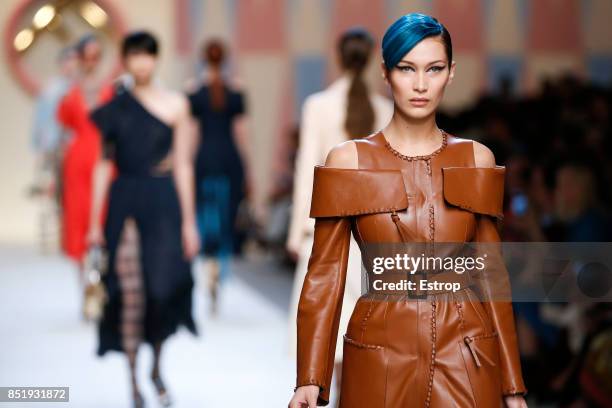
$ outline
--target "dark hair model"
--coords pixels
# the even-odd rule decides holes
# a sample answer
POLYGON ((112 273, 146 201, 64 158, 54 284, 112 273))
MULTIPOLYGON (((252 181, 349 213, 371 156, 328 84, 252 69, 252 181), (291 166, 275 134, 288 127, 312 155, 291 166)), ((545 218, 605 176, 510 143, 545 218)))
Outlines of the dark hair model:
POLYGON ((338 53, 342 69, 352 74, 352 79, 348 94, 348 99, 345 124, 345 129, 351 139, 364 136, 372 132, 375 120, 375 113, 369 97, 368 87, 363 78, 363 72, 367 66, 374 44, 374 40, 370 34, 365 30, 361 28, 354 28, 345 32, 340 38, 338 42, 338 53))
POLYGON ((128 54, 135 53, 145 53, 151 55, 157 56, 159 52, 159 47, 158 42, 154 35, 146 31, 136 31, 126 35, 123 40, 121 48, 121 53, 122 57, 126 57, 128 54))
POLYGON ((226 53, 225 48, 221 40, 214 39, 207 42, 204 46, 202 52, 202 59, 210 66, 213 73, 210 83, 210 91, 211 105, 215 111, 221 111, 225 106, 225 86, 220 71, 226 57, 226 53))

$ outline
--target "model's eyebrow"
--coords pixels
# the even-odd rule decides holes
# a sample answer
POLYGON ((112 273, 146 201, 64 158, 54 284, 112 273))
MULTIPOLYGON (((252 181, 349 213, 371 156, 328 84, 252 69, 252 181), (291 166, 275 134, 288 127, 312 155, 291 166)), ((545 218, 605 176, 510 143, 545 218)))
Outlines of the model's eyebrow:
MULTIPOLYGON (((427 65, 434 64, 440 62, 446 63, 446 61, 442 60, 435 60, 425 65, 427 65)), ((416 65, 414 62, 406 60, 401 60, 400 63, 405 63, 409 64, 416 65)))

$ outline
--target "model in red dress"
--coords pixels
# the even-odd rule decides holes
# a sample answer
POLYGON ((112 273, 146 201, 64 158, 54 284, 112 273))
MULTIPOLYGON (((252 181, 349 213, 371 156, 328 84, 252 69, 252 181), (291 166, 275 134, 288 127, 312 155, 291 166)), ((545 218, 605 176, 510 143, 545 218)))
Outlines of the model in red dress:
POLYGON ((97 106, 110 100, 113 95, 113 89, 111 85, 95 85, 94 73, 97 67, 101 54, 100 43, 93 37, 81 41, 77 47, 79 54, 83 75, 81 80, 72 87, 62 100, 58 108, 58 120, 71 132, 72 137, 65 149, 62 172, 64 181, 63 204, 63 223, 62 248, 65 254, 80 263, 86 250, 86 236, 89 226, 93 169, 100 152, 100 137, 97 129, 89 118, 89 112, 97 106))

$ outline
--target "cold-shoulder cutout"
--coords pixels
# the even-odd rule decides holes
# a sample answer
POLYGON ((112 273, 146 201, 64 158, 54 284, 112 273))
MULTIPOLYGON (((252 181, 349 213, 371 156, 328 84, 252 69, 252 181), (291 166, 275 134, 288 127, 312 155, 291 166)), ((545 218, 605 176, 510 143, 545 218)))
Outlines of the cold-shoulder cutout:
POLYGON ((475 167, 494 167, 496 166, 494 154, 488 147, 481 143, 473 140, 473 147, 474 155, 475 167))
POLYGON ((325 163, 326 167, 353 169, 358 169, 358 159, 357 148, 353 140, 347 140, 336 145, 328 152, 325 163))

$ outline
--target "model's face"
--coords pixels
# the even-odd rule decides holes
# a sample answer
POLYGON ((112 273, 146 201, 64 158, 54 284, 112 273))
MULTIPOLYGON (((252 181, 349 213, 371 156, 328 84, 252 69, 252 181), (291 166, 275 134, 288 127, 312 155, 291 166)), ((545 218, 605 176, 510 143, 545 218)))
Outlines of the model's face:
POLYGON ((391 88, 396 109, 408 117, 417 118, 423 118, 433 114, 443 97, 446 86, 451 83, 454 75, 455 64, 453 61, 449 70, 449 63, 442 40, 436 37, 428 37, 420 42, 391 69, 387 69, 383 63, 383 77, 391 88))
POLYGON ((124 64, 127 71, 133 78, 137 85, 146 84, 150 82, 153 76, 157 63, 157 57, 153 55, 143 52, 130 52, 124 58, 124 64))
POLYGON ((66 77, 70 78, 74 78, 78 73, 79 61, 76 51, 72 51, 64 57, 60 63, 60 72, 66 77))
POLYGON ((102 56, 102 47, 98 41, 91 41, 86 44, 83 50, 82 54, 80 58, 81 66, 85 73, 93 73, 98 66, 102 56))

